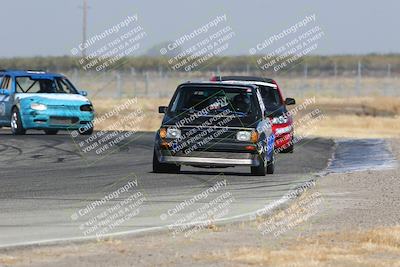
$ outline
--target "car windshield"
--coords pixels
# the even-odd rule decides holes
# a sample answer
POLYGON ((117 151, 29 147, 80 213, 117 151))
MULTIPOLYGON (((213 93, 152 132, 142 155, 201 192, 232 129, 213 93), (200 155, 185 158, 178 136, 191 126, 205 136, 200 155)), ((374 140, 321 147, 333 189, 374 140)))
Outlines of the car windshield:
POLYGON ((217 112, 220 112, 228 109, 236 114, 245 116, 252 113, 255 114, 256 110, 256 106, 252 91, 251 89, 245 88, 235 88, 213 87, 196 87, 186 86, 180 88, 174 100, 173 99, 170 111, 173 112, 201 111, 205 115, 211 115, 217 112))
POLYGON ((30 76, 22 76, 16 78, 16 93, 52 93, 73 94, 77 94, 78 92, 69 80, 64 77, 42 78, 38 78, 30 76))
POLYGON ((275 108, 282 105, 278 90, 274 88, 267 86, 259 86, 261 95, 263 99, 264 105, 265 105, 267 109, 274 108, 275 108))

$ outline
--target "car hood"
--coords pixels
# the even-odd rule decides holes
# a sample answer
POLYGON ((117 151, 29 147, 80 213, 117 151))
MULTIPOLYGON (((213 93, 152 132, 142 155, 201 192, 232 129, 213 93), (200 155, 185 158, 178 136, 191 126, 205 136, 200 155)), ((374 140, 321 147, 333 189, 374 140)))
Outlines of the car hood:
POLYGON ((187 121, 186 124, 184 118, 189 118, 191 115, 187 114, 167 113, 164 118, 162 124, 165 125, 177 125, 177 127, 194 126, 207 125, 207 126, 234 127, 255 128, 257 125, 260 118, 256 116, 245 116, 241 117, 237 116, 219 125, 216 123, 221 122, 228 117, 222 117, 210 125, 205 124, 208 120, 209 122, 212 116, 202 116, 194 118, 193 120, 187 121))
POLYGON ((14 96, 16 101, 26 100, 28 99, 39 103, 56 105, 75 104, 81 104, 90 103, 90 101, 85 97, 81 95, 77 94, 51 94, 43 93, 37 94, 18 93, 14 96))

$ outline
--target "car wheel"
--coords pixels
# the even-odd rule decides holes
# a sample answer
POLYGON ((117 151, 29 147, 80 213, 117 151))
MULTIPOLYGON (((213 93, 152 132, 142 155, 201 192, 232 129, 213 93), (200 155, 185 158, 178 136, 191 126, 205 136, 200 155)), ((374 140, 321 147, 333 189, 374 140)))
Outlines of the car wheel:
POLYGON ((294 145, 293 144, 289 144, 291 145, 287 147, 280 152, 284 153, 293 153, 294 149, 294 145))
POLYGON ((155 150, 154 149, 153 156, 153 172, 156 173, 178 173, 180 170, 180 165, 172 164, 160 163, 156 154, 155 150))
POLYGON ((259 166, 252 166, 251 169, 251 174, 257 176, 265 176, 266 174, 267 167, 267 163, 265 153, 264 151, 263 153, 259 154, 259 159, 260 163, 259 166))
POLYGON ((27 132, 26 131, 23 127, 20 114, 18 108, 14 108, 12 111, 11 118, 11 128, 12 134, 17 135, 23 135, 27 132))
POLYGON ((51 129, 48 129, 44 130, 45 134, 48 135, 56 135, 58 132, 58 130, 51 129))
POLYGON ((80 134, 83 135, 92 135, 94 130, 94 128, 92 127, 90 128, 89 128, 83 131, 84 132, 79 131, 80 134))
POLYGON ((273 151, 271 157, 270 161, 267 162, 267 174, 273 174, 274 172, 274 167, 275 163, 274 158, 274 153, 273 151))

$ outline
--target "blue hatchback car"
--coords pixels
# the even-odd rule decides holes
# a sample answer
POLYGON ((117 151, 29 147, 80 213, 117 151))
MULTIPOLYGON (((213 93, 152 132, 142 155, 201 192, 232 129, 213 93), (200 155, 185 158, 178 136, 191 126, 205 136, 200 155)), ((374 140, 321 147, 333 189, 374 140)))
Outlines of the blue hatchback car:
POLYGON ((78 91, 74 86, 64 75, 40 71, 18 70, 0 70, 0 127, 11 127, 12 134, 19 135, 25 134, 28 129, 44 130, 46 134, 56 134, 60 130, 78 130, 80 134, 88 135, 92 134, 93 130, 94 111, 92 104, 86 97, 87 93, 84 91, 78 91))

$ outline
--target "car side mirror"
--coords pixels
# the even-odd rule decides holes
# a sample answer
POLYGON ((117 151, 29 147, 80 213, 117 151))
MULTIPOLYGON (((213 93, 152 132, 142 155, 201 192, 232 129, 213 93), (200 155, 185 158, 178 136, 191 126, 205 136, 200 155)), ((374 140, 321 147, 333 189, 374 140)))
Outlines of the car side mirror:
POLYGON ((8 89, 0 89, 0 95, 2 95, 9 96, 10 94, 10 93, 8 89))
POLYGON ((81 90, 83 91, 79 91, 79 94, 83 96, 87 96, 88 95, 87 91, 81 90))
POLYGON ((166 113, 166 112, 168 108, 169 107, 163 106, 159 106, 158 111, 160 113, 166 113))
POLYGON ((296 103, 295 99, 293 98, 286 98, 285 100, 285 104, 288 105, 295 105, 296 103))

